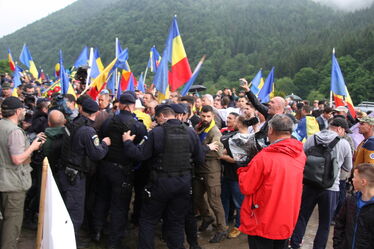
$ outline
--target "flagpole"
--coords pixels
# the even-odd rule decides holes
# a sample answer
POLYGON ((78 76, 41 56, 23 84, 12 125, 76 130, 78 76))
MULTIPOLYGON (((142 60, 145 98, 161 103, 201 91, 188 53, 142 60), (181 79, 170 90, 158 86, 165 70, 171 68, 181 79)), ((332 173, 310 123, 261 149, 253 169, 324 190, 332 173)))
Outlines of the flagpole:
MULTIPOLYGON (((332 108, 333 104, 332 100, 333 94, 332 90, 332 86, 330 86, 331 90, 330 88, 330 101, 329 105, 330 103, 330 108, 332 108)), ((335 54, 335 48, 333 48, 332 53, 333 57, 335 54)), ((333 68, 333 65, 332 66, 333 68)))
POLYGON ((87 74, 86 83, 85 91, 84 91, 85 93, 88 89, 90 84, 90 76, 91 70, 93 63, 94 55, 93 51, 93 47, 91 47, 90 50, 89 64, 87 65, 89 66, 87 70, 87 74))
POLYGON ((35 247, 37 249, 41 249, 42 236, 43 234, 44 216, 46 188, 47 172, 49 164, 47 157, 46 157, 43 162, 42 170, 41 187, 40 195, 39 210, 38 222, 37 235, 35 247))
POLYGON ((119 95, 118 94, 119 89, 120 79, 121 75, 120 72, 115 72, 117 73, 116 76, 116 87, 115 85, 116 89, 115 87, 116 91, 116 95, 115 96, 119 95))

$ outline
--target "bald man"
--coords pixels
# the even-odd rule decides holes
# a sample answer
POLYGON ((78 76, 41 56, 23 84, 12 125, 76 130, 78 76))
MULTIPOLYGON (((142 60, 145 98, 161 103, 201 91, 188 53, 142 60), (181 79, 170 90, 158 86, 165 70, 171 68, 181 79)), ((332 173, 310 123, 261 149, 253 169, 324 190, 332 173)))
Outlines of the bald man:
POLYGON ((55 173, 58 168, 62 166, 60 164, 61 150, 62 144, 65 127, 66 120, 62 112, 56 110, 52 110, 48 115, 48 123, 49 127, 45 131, 45 135, 47 136, 47 140, 43 145, 43 153, 48 159, 53 173, 55 173))
POLYGON ((255 135, 257 143, 257 147, 263 148, 270 144, 269 140, 267 136, 268 132, 268 123, 275 114, 283 114, 285 110, 286 102, 284 98, 277 96, 272 98, 268 104, 268 106, 261 104, 257 97, 252 93, 248 84, 244 79, 244 84, 241 86, 245 91, 250 103, 253 105, 255 109, 265 117, 266 121, 259 131, 255 135))

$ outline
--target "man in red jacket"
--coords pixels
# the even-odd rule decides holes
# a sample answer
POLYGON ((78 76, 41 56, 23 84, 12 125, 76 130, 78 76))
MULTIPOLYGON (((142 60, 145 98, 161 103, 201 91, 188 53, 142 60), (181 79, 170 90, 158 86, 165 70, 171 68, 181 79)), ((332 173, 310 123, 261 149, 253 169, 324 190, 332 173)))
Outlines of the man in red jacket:
POLYGON ((291 138, 291 134, 293 129, 293 122, 289 117, 283 114, 276 114, 269 122, 268 137, 271 144, 256 155, 251 161, 247 167, 239 168, 238 171, 240 190, 245 196, 241 209, 240 217, 241 218, 239 230, 248 235, 248 241, 250 249, 280 249, 287 248, 287 240, 291 236, 297 221, 301 202, 302 190, 303 173, 306 157, 303 151, 303 146, 301 142, 291 138))

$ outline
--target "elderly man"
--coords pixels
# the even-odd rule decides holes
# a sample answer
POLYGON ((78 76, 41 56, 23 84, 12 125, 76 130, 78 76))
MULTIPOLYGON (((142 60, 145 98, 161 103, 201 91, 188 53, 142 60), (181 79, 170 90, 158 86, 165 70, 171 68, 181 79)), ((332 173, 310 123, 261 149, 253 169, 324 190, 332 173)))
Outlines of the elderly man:
POLYGON ((286 248, 288 240, 296 224, 300 207, 301 199, 303 175, 303 171, 306 160, 302 143, 296 140, 291 138, 293 123, 289 117, 283 114, 276 114, 269 122, 268 127, 268 136, 271 144, 256 155, 250 162, 247 167, 239 168, 238 173, 240 190, 245 196, 241 210, 241 223, 239 230, 244 233, 248 234, 248 241, 250 249, 281 249, 286 248))
POLYGON ((261 128, 256 134, 256 138, 257 142, 260 147, 264 147, 269 144, 268 138, 267 137, 268 123, 271 118, 276 114, 283 114, 285 109, 286 101, 281 97, 277 96, 271 99, 269 103, 268 102, 268 107, 260 103, 256 96, 250 91, 250 88, 247 82, 243 79, 245 83, 241 86, 245 91, 250 103, 254 106, 254 108, 264 116, 267 121, 265 123, 261 128))
POLYGON ((24 131, 18 127, 18 123, 24 119, 25 115, 25 110, 23 105, 19 99, 11 96, 5 99, 1 106, 3 119, 0 122, 0 193, 1 197, 0 204, 0 209, 3 216, 3 220, 1 226, 1 249, 13 249, 17 248, 17 241, 20 235, 23 218, 23 211, 26 192, 31 186, 31 177, 30 173, 32 169, 29 164, 32 153, 38 149, 44 141, 44 135, 40 135, 30 145, 24 131))

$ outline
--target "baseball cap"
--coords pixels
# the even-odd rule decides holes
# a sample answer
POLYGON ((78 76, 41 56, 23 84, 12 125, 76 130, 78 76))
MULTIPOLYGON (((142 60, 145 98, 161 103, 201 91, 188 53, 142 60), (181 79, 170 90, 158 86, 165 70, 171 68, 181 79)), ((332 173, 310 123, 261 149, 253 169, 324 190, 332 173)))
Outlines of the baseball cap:
POLYGON ((346 130, 344 131, 347 133, 352 133, 349 128, 348 122, 344 119, 340 117, 336 117, 338 118, 333 118, 331 122, 330 121, 330 126, 341 127, 346 130))
POLYGON ((341 112, 349 113, 348 112, 348 108, 347 108, 343 106, 339 106, 335 108, 334 111, 341 112))
POLYGON ((21 108, 24 108, 24 104, 19 100, 19 98, 12 96, 8 97, 2 102, 1 108, 5 110, 9 110, 21 108))
POLYGON ((4 82, 2 85, 2 89, 6 90, 11 88, 11 83, 9 82, 4 82))
POLYGON ((364 123, 368 123, 370 125, 374 125, 374 117, 368 116, 365 117, 361 118, 360 117, 359 121, 364 123))

